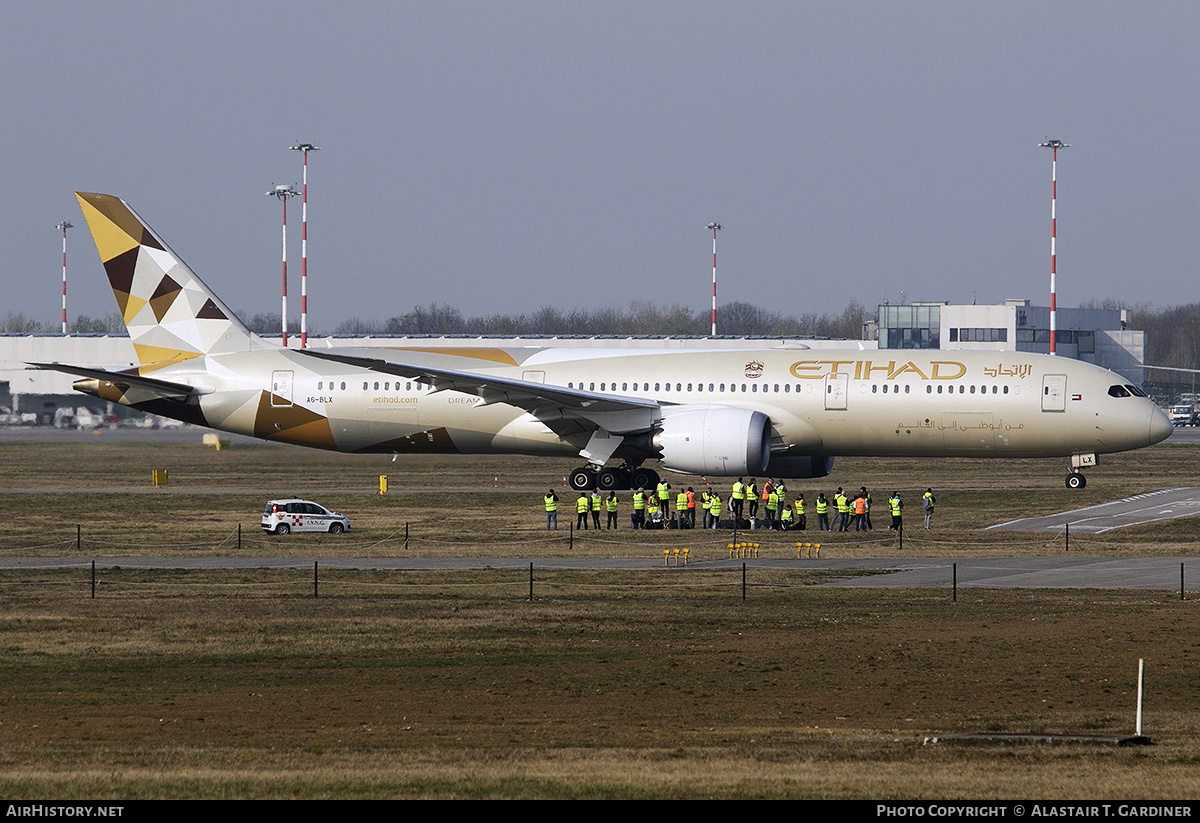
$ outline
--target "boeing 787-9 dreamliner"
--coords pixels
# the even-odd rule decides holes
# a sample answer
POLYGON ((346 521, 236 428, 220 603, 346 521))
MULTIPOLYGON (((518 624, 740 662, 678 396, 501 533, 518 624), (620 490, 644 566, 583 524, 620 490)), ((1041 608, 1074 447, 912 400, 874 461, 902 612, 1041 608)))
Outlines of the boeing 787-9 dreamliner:
POLYGON ((713 476, 821 477, 829 474, 834 456, 958 457, 1068 457, 1067 487, 1081 488, 1098 455, 1143 447, 1165 440, 1173 429, 1168 417, 1138 388, 1111 371, 1073 359, 1028 353, 920 350, 698 349, 505 348, 431 347, 287 349, 254 335, 126 203, 108 194, 77 193, 140 364, 119 372, 60 364, 34 364, 79 376, 75 390, 152 413, 229 432, 306 446, 352 453, 503 453, 583 458, 569 479, 573 488, 651 488, 658 478, 649 461, 675 472, 713 476))

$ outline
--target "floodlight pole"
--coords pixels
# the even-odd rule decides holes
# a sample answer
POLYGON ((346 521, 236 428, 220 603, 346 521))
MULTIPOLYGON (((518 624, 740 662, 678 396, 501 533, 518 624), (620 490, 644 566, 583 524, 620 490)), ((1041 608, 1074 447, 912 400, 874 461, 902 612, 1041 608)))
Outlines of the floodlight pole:
POLYGON ((1050 345, 1049 354, 1056 355, 1056 210, 1056 162, 1058 149, 1069 147, 1065 142, 1056 139, 1048 140, 1038 145, 1042 147, 1048 147, 1052 149, 1051 248, 1050 301, 1050 345))
POLYGON ((66 244, 67 230, 74 227, 69 221, 62 221, 55 227, 61 230, 62 236, 62 331, 64 335, 67 333, 67 267, 66 244))
POLYGON ((711 336, 716 337, 716 307, 717 285, 717 231, 723 228, 718 222, 712 222, 705 227, 712 231, 713 241, 712 293, 712 313, 711 336))
POLYGON ((276 185, 272 190, 264 193, 268 196, 274 196, 279 198, 283 204, 282 237, 282 334, 281 340, 283 347, 287 348, 287 283, 286 208, 287 198, 300 194, 291 185, 276 185))
POLYGON ((307 157, 309 151, 319 150, 319 147, 309 143, 299 143, 290 147, 291 150, 297 150, 303 153, 302 210, 302 263, 301 292, 301 348, 305 349, 307 345, 307 189, 307 157))

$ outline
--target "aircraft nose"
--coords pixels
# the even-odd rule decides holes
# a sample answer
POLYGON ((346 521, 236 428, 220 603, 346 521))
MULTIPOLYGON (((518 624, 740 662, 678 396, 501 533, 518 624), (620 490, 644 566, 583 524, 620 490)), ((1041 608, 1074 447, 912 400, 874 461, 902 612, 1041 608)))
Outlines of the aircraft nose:
POLYGON ((1152 405, 1149 426, 1149 442, 1151 445, 1163 441, 1171 435, 1174 427, 1169 418, 1157 405, 1152 405))

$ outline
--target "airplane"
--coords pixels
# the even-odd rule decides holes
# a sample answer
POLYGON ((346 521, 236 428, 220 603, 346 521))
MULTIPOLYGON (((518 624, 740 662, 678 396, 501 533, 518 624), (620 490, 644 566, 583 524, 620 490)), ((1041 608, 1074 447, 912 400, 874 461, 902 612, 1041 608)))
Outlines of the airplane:
POLYGON ((107 194, 76 193, 131 338, 139 365, 119 372, 47 362, 28 365, 75 374, 74 390, 166 417, 272 441, 353 453, 440 453, 580 456, 586 463, 568 476, 573 489, 653 488, 659 477, 649 460, 673 472, 709 476, 825 477, 837 456, 1071 458, 1066 487, 1082 489, 1098 455, 1152 446, 1172 434, 1172 422, 1141 390, 1116 373, 1081 361, 1033 353, 923 350, 814 350, 796 346, 750 349, 475 348, 410 345, 392 348, 285 349, 251 332, 124 201, 107 194))

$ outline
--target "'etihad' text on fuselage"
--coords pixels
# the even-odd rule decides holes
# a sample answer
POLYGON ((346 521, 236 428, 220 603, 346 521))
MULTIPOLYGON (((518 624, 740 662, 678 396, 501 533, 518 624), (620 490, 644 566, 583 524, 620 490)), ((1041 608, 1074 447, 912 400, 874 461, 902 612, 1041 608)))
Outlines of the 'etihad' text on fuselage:
POLYGON ((911 360, 900 364, 893 360, 877 364, 871 360, 836 361, 832 360, 805 360, 793 363, 790 368, 790 373, 799 379, 819 379, 840 373, 849 374, 852 365, 854 379, 868 379, 886 372, 886 379, 893 380, 905 374, 911 373, 923 380, 951 380, 963 377, 967 370, 965 365, 956 361, 930 361, 927 374, 911 360))

